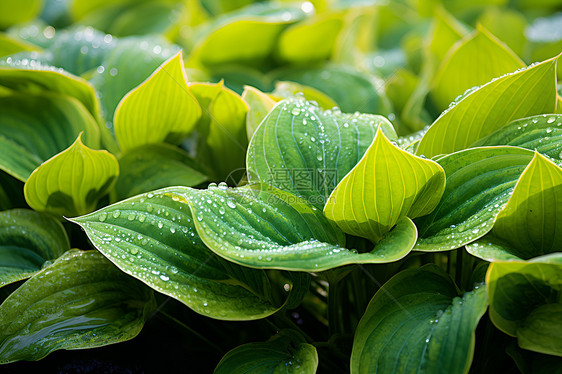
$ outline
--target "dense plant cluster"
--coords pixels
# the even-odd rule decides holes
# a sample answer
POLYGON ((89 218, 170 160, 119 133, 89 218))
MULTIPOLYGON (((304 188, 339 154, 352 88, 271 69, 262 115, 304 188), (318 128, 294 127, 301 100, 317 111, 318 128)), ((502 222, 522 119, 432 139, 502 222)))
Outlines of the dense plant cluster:
POLYGON ((417 1, 326 0, 296 1, 206 0, 35 0, 28 2, 5 0, 0 5, 0 151, 0 362, 5 369, 44 358, 54 351, 99 347, 131 340, 159 315, 170 331, 180 327, 192 345, 179 347, 193 361, 204 351, 214 352, 190 367, 217 373, 339 373, 562 373, 562 101, 557 64, 562 48, 562 7, 557 0, 417 1))

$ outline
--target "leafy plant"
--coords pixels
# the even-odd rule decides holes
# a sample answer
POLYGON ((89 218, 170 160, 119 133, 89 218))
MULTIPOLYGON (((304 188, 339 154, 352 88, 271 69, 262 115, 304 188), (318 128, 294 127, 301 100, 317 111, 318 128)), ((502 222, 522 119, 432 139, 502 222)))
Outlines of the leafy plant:
POLYGON ((52 361, 79 360, 92 347, 89 366, 101 360, 113 370, 161 371, 162 362, 171 358, 174 371, 185 370, 187 356, 191 370, 220 373, 311 373, 320 372, 383 373, 553 373, 562 370, 562 104, 559 60, 562 52, 559 5, 556 1, 531 2, 393 1, 261 1, 241 0, 47 1, 28 4, 6 0, 0 7, 0 289, 0 364, 9 369, 42 368, 52 361), (125 369, 101 347, 116 343, 129 359, 125 369), (62 357, 60 350, 79 350, 62 357))

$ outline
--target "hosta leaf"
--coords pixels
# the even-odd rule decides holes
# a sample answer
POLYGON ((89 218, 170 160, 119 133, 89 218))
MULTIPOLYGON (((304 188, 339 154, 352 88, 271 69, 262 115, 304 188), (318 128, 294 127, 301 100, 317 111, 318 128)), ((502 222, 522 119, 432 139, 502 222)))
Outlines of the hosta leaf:
POLYGON ((304 340, 300 334, 293 330, 282 330, 268 341, 261 343, 250 343, 242 345, 231 350, 223 357, 215 369, 214 374, 247 373, 292 373, 315 374, 318 366, 318 356, 315 347, 304 340))
POLYGON ((80 135, 69 148, 53 157, 44 163, 31 174, 24 187, 26 202, 35 210, 70 216, 87 213, 95 209, 98 200, 106 194, 112 187, 119 172, 119 165, 114 156, 106 151, 98 151, 90 149, 83 144, 80 135))
POLYGON ((436 104, 440 109, 444 109, 459 95, 469 88, 487 83, 494 78, 516 70, 525 66, 523 62, 510 50, 494 36, 481 26, 477 26, 477 30, 467 38, 457 43, 447 55, 436 75, 432 92, 432 96, 436 104))
POLYGON ((13 282, 27 278, 37 272, 47 263, 56 259, 70 248, 69 240, 63 227, 59 222, 49 215, 24 209, 15 209, 0 212, 0 287, 13 282))
POLYGON ((325 12, 319 15, 290 26, 280 34, 277 49, 277 54, 279 58, 285 61, 296 64, 310 63, 327 59, 331 56, 333 50, 338 36, 344 24, 343 12, 325 12))
POLYGON ((162 65, 144 82, 125 96, 117 107, 114 120, 115 124, 115 135, 123 151, 128 150, 141 145, 166 141, 178 142, 192 131, 201 114, 201 109, 187 84, 187 79, 183 65, 181 51, 162 65))
POLYGON ((559 357, 543 354, 522 349, 518 346, 516 342, 512 341, 505 350, 508 355, 512 357, 522 374, 559 374, 562 367, 562 359, 559 357))
POLYGON ((39 360, 57 349, 71 349, 90 348, 108 345, 131 339, 139 333, 146 319, 156 306, 152 291, 121 272, 96 251, 86 251, 72 250, 55 262, 32 277, 8 297, 0 306, 0 363, 6 363, 22 360, 39 360))
POLYGON ((246 130, 248 141, 250 140, 253 134, 259 125, 269 112, 274 106, 276 102, 264 93, 253 87, 249 86, 245 86, 241 98, 248 104, 248 111, 246 119, 246 130))
POLYGON ((552 115, 542 115, 530 117, 518 120, 512 122, 473 144, 472 147, 477 146, 510 145, 537 151, 548 156, 553 159, 562 164, 562 115, 550 114, 552 115))
POLYGON ((360 254, 342 247, 344 240, 344 234, 329 223, 322 213, 304 200, 284 191, 265 185, 253 184, 241 188, 229 189, 224 185, 206 190, 197 190, 179 187, 169 191, 172 196, 188 203, 196 219, 195 224, 198 234, 206 245, 217 254, 233 262, 251 267, 288 270, 293 271, 321 271, 348 264, 363 263, 381 263, 395 261, 405 256, 415 244, 417 233, 412 221, 406 218, 399 221, 396 226, 372 251, 360 254))
POLYGON ((184 186, 196 186, 206 181, 207 177, 198 165, 191 159, 187 153, 176 147, 164 143, 160 144, 149 144, 135 148, 119 159, 119 177, 115 185, 115 195, 118 200, 160 188, 179 185, 184 186))
POLYGON ((11 37, 9 35, 0 32, 0 57, 6 56, 20 52, 27 51, 34 51, 38 49, 38 47, 24 41, 11 37))
POLYGON ((384 82, 376 77, 366 73, 357 71, 348 66, 332 65, 328 65, 324 67, 312 68, 296 68, 286 69, 273 73, 272 79, 279 81, 291 81, 317 89, 331 98, 338 104, 343 112, 352 113, 356 111, 367 113, 381 114, 385 115, 391 112, 390 104, 383 90, 384 82))
POLYGON ((4 95, 0 95, 0 147, 3 151, 0 155, 0 168, 11 175, 22 181, 26 181, 32 172, 43 162, 70 146, 81 132, 85 132, 84 140, 87 145, 94 148, 100 148, 100 135, 98 125, 81 103, 72 97, 51 93, 28 94, 24 95, 14 92, 4 95))
POLYGON ((432 125, 420 142, 417 153, 429 157, 449 153, 466 148, 473 143, 507 124, 511 120, 544 113, 551 113, 555 111, 557 98, 555 78, 556 70, 556 57, 517 71, 494 80, 467 94, 443 113, 432 125))
POLYGON ((251 182, 261 181, 303 197, 316 207, 322 209, 332 191, 343 178, 361 159, 374 138, 377 128, 381 127, 386 136, 393 140, 397 137, 391 124, 385 117, 365 114, 354 115, 320 110, 317 106, 302 100, 292 99, 282 101, 269 113, 255 133, 248 148, 247 161, 248 177, 251 182))
POLYGON ((454 283, 448 275, 434 265, 428 265, 421 268, 406 270, 394 276, 374 296, 360 321, 355 334, 351 359, 351 373, 447 373, 468 373, 474 351, 476 326, 487 308, 486 287, 476 287, 473 291, 460 295, 454 283))
POLYGON ((264 271, 238 266, 222 259, 209 250, 201 240, 196 230, 189 207, 171 196, 174 192, 186 188, 174 187, 140 195, 104 208, 91 214, 71 220, 83 227, 94 246, 123 271, 142 281, 152 288, 180 301, 195 311, 213 318, 228 320, 249 320, 261 318, 275 313, 280 307, 271 301, 271 287, 264 271))
MULTIPOLYGON (((555 252, 562 252, 562 192, 562 169, 537 152, 534 157, 520 177, 508 202, 498 215, 494 224, 493 231, 487 236, 470 246, 466 250, 481 258, 479 250, 481 246, 488 254, 492 246, 498 248, 494 251, 506 252, 518 259, 527 259, 555 252), (487 237, 492 236, 500 240, 493 240, 487 237)), ((486 256, 484 259, 492 261, 496 259, 486 256)), ((558 254, 562 257, 562 253, 558 254)))
POLYGON ((562 264, 527 263, 521 262, 494 262, 489 266, 486 278, 490 303, 490 316, 492 321, 499 329, 512 336, 516 336, 520 347, 537 352, 560 356, 562 356, 562 305, 561 301, 562 289, 562 264))
POLYGON ((338 106, 338 104, 326 94, 312 87, 294 82, 286 81, 277 81, 275 84, 275 89, 272 94, 284 98, 293 98, 302 94, 307 101, 313 101, 317 103, 320 108, 327 110, 338 106))
POLYGON ((248 110, 248 106, 240 96, 223 85, 222 81, 216 84, 198 83, 189 86, 203 109, 203 115, 197 125, 198 141, 197 156, 200 161, 210 166, 215 172, 218 179, 227 180, 233 171, 242 170, 244 166, 244 160, 248 139, 246 132, 246 117, 248 110))
POLYGON ((0 4, 0 29, 4 29, 17 24, 29 21, 38 16, 42 9, 43 1, 41 0, 32 0, 25 2, 21 2, 17 0, 3 0, 0 4))
POLYGON ((525 149, 514 147, 485 147, 463 150, 436 160, 445 169, 446 179, 446 187, 440 202, 434 211, 429 215, 415 219, 421 236, 416 244, 415 250, 426 251, 440 251, 454 249, 469 243, 481 237, 491 230, 496 216, 507 202, 520 175, 533 157, 533 152, 525 149))
POLYGON ((346 233, 367 238, 375 242, 379 242, 402 217, 416 218, 431 213, 439 202, 445 188, 445 174, 442 167, 433 161, 417 157, 393 145, 384 135, 379 127, 377 135, 361 160, 343 179, 332 192, 324 208, 324 213, 328 219, 334 222, 346 233))
MULTIPOLYGON (((560 26, 562 23, 562 15, 559 11, 558 13, 552 13, 544 17, 537 17, 529 27, 525 31, 525 35, 528 41, 527 48, 528 57, 530 61, 539 61, 560 54, 560 50, 562 49, 562 34, 560 31, 560 26)), ((562 79, 562 72, 558 71, 558 78, 562 79)))
POLYGON ((525 35, 525 29, 527 26, 527 22, 525 16, 514 9, 493 7, 488 7, 482 14, 477 21, 504 43, 519 56, 524 56, 524 53, 527 42, 525 35))

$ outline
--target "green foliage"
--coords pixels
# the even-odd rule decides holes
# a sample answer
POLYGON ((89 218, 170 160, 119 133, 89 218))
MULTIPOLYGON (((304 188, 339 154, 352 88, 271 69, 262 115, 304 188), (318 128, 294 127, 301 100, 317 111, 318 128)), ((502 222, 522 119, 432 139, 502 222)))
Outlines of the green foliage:
POLYGON ((36 361, 59 349, 77 350, 118 343, 134 338, 150 319, 139 341, 156 342, 130 354, 132 359, 166 361, 171 372, 260 373, 465 373, 490 372, 554 373, 562 367, 561 295, 562 237, 562 129, 560 2, 555 0, 399 1, 105 0, 5 1, 0 4, 0 362, 7 371, 20 371, 17 361, 36 361))

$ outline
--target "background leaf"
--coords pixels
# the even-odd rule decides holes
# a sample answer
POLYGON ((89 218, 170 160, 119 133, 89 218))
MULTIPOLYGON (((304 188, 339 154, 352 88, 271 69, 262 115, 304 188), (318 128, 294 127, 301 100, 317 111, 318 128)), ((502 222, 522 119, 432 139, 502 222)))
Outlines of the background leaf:
POLYGON ((0 364, 21 360, 39 360, 57 349, 74 349, 98 347, 131 339, 139 333, 147 317, 155 308, 155 302, 151 290, 143 286, 121 272, 96 251, 82 251, 74 250, 67 253, 53 264, 36 274, 13 293, 0 305, 0 364))
POLYGON ((248 112, 246 118, 246 130, 248 141, 249 142, 253 134, 259 125, 269 112, 274 106, 276 102, 264 93, 253 87, 249 86, 245 86, 241 98, 248 104, 248 112))
POLYGON ((393 372, 398 373, 466 373, 471 365, 475 342, 475 329, 487 306, 486 288, 476 286, 474 290, 461 296, 450 277, 434 265, 428 265, 421 268, 406 270, 396 275, 375 294, 359 324, 355 335, 351 360, 351 373, 393 372))

